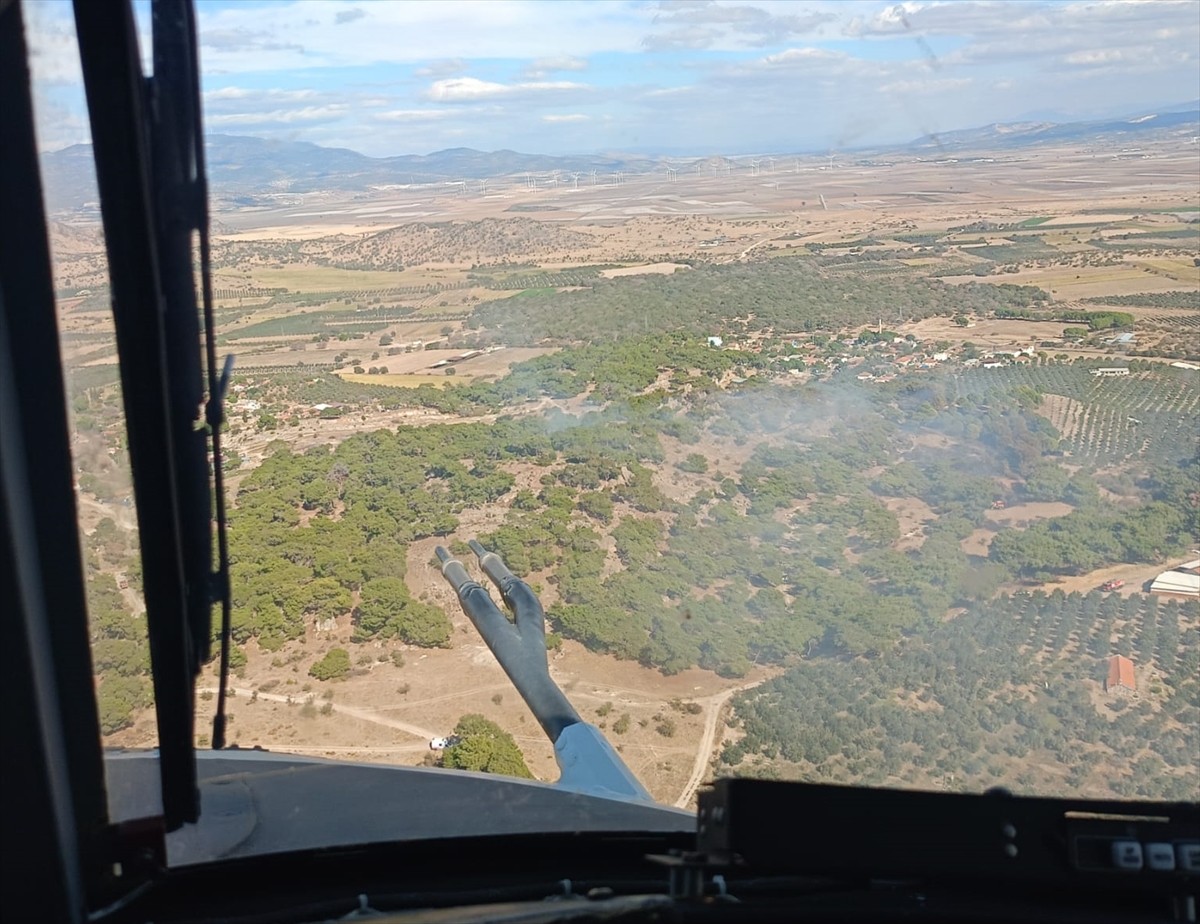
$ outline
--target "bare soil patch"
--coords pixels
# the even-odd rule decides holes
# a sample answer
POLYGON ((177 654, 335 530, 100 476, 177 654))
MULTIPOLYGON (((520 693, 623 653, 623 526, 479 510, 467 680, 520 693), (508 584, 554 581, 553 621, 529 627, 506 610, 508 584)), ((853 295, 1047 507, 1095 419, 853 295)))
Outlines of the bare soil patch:
POLYGON ((924 524, 936 519, 937 515, 930 506, 918 498, 902 498, 889 497, 881 499, 883 504, 897 516, 899 522, 900 538, 893 546, 900 551, 921 547, 924 541, 924 524))
POLYGON ((1146 564, 1120 564, 1109 566, 1082 575, 1062 577, 1043 586, 1047 592, 1056 589, 1060 589, 1068 593, 1076 591, 1085 592, 1098 589, 1101 585, 1111 580, 1125 580, 1125 586, 1114 592, 1124 596, 1141 592, 1144 584, 1154 578, 1169 565, 1165 562, 1160 565, 1146 564))
POLYGON ((423 350, 380 357, 369 362, 365 359, 356 365, 379 366, 388 370, 386 374, 370 375, 357 374, 344 367, 338 372, 347 380, 371 384, 411 386, 414 376, 436 380, 468 380, 484 377, 501 377, 509 372, 513 365, 554 351, 548 348, 506 348, 485 353, 466 359, 459 359, 468 351, 440 349, 423 350))
POLYGON ((1004 509, 985 511, 985 517, 991 522, 998 523, 1008 527, 1023 528, 1037 521, 1067 515, 1074 509, 1068 504, 1061 502, 1030 502, 1010 506, 1004 509))
POLYGON ((992 530, 977 528, 960 542, 960 547, 965 554, 982 557, 987 557, 990 550, 990 543, 995 534, 992 530))
POLYGON ((947 340, 953 343, 971 342, 981 347, 1004 348, 1024 347, 1041 340, 1061 338, 1063 328, 1068 325, 1055 322, 1041 322, 1022 319, 983 319, 976 321, 972 327, 960 327, 947 317, 935 317, 899 326, 899 333, 912 333, 922 340, 947 340))

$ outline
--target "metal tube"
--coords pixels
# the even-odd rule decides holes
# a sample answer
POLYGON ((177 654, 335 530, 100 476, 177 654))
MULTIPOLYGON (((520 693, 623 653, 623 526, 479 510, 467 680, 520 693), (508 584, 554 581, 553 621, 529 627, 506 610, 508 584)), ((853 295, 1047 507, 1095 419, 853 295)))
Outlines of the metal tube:
POLYGON ((515 576, 507 567, 496 553, 487 551, 474 539, 467 543, 477 557, 482 569, 498 588, 504 601, 513 611, 517 627, 521 634, 537 634, 541 639, 544 647, 545 624, 544 611, 537 597, 527 583, 515 576))
POLYGON ((435 552, 442 565, 442 573, 457 595, 462 607, 552 742, 556 742, 564 729, 580 722, 581 718, 549 675, 544 638, 544 613, 532 590, 509 571, 495 554, 484 552, 482 559, 487 558, 485 569, 491 578, 508 590, 505 600, 513 606, 517 624, 510 623, 481 584, 471 578, 463 565, 444 548, 438 547, 435 552))
POLYGON ((443 547, 435 549, 445 578, 455 591, 464 610, 552 742, 561 774, 557 785, 562 788, 609 797, 649 802, 654 801, 597 727, 584 722, 550 676, 546 655, 544 609, 528 584, 514 575, 497 555, 472 539, 469 544, 485 574, 495 583, 507 605, 512 609, 515 620, 511 623, 497 607, 484 587, 472 579, 464 566, 443 547))

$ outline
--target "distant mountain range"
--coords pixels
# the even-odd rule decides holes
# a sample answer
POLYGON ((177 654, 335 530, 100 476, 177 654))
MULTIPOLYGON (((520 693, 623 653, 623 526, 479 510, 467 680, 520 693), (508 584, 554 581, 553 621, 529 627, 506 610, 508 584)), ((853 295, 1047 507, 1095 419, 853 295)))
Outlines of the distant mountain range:
MULTIPOLYGON (((318 191, 328 189, 351 192, 395 184, 449 183, 557 171, 566 174, 646 173, 662 166, 662 159, 626 154, 562 156, 527 154, 506 150, 485 152, 459 147, 428 154, 373 158, 348 149, 324 147, 311 143, 214 134, 208 137, 206 150, 210 189, 219 205, 251 205, 270 193, 318 191)), ((1046 121, 1007 123, 926 136, 893 149, 911 152, 993 150, 1043 144, 1109 140, 1146 140, 1165 133, 1186 137, 1200 134, 1200 102, 1168 107, 1159 112, 1119 119, 1063 123, 1046 121)), ((97 201, 90 145, 76 145, 41 157, 49 209, 60 212, 82 209, 97 201)), ((672 165, 682 166, 683 158, 671 158, 672 165)))
POLYGON ((976 128, 923 136, 910 144, 908 149, 961 151, 974 149, 989 150, 1037 145, 1095 141, 1118 142, 1127 138, 1131 141, 1149 140, 1153 136, 1171 133, 1184 138, 1200 134, 1200 100, 1188 108, 1172 107, 1166 111, 1106 120, 1068 122, 1036 121, 993 124, 976 128))
MULTIPOLYGON (((214 199, 230 204, 249 204, 268 193, 307 192, 330 189, 353 192, 386 185, 448 183, 551 171, 588 176, 594 169, 600 176, 620 171, 635 173, 653 171, 658 161, 640 156, 602 155, 561 156, 526 154, 507 150, 483 152, 468 148, 455 148, 424 155, 404 155, 381 158, 370 157, 348 149, 325 147, 310 143, 216 134, 207 137, 206 155, 210 189, 214 199)), ((76 145, 41 157, 49 207, 55 211, 79 208, 97 200, 90 145, 76 145)))

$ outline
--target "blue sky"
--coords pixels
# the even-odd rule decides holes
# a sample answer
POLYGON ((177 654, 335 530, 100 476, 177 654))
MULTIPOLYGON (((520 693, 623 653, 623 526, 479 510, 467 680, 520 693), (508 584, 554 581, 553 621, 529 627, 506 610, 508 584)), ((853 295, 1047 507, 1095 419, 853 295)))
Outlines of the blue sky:
MULTIPOLYGON (((345 146, 375 156, 428 152, 454 146, 552 153, 622 151, 696 155, 831 150, 906 141, 923 134, 1013 120, 1091 118, 1139 112, 1200 96, 1200 4, 1195 0, 959 0, 888 3, 871 0, 553 0, 446 0, 420 3, 383 0, 198 0, 207 130, 345 146)), ((38 95, 40 144, 49 150, 88 139, 69 5, 59 0, 25 3, 38 95)))

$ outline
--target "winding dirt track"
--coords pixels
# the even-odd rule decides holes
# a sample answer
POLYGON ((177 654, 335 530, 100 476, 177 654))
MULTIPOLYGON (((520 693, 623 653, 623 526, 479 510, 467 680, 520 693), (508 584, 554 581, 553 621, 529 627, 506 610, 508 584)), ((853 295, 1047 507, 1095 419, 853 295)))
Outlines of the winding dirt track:
POLYGON ((734 695, 756 687, 770 678, 765 677, 754 681, 738 686, 698 701, 704 704, 706 711, 704 731, 698 747, 692 772, 682 793, 675 803, 676 807, 687 808, 707 773, 716 741, 717 728, 723 708, 734 695))
MULTIPOLYGON (((696 791, 706 776, 717 741, 717 731, 723 710, 734 695, 755 688, 770 677, 763 677, 754 681, 740 685, 696 701, 702 704, 706 712, 704 730, 696 751, 692 772, 681 794, 674 804, 685 809, 694 798, 696 791)), ((378 711, 349 706, 329 701, 332 711, 363 721, 374 723, 399 730, 425 741, 440 736, 438 732, 382 715, 378 711)), ((412 750, 423 750, 426 744, 385 747, 340 748, 323 746, 305 747, 278 746, 283 749, 301 751, 369 751, 373 750, 401 752, 412 750)), ((300 697, 262 692, 257 692, 258 699, 284 703, 301 701, 300 697)), ((231 691, 236 698, 251 698, 256 692, 252 689, 232 687, 231 691)), ((199 688, 196 692, 217 692, 216 688, 199 688)), ((514 736, 523 740, 534 740, 532 736, 514 736)), ((645 747, 653 752, 660 750, 649 746, 645 747)), ((683 750, 678 748, 667 748, 663 751, 683 750)), ((439 700, 451 697, 434 697, 439 700)))
MULTIPOLYGON (((396 729, 426 741, 439 736, 441 733, 409 723, 383 716, 373 710, 354 707, 327 701, 333 711, 350 717, 396 729)), ((290 701, 294 703, 303 701, 305 697, 288 696, 277 694, 258 692, 258 699, 286 703, 290 701)), ((247 688, 231 688, 236 697, 252 697, 255 691, 247 688)), ((216 688, 203 688, 197 691, 217 693, 216 688)))

